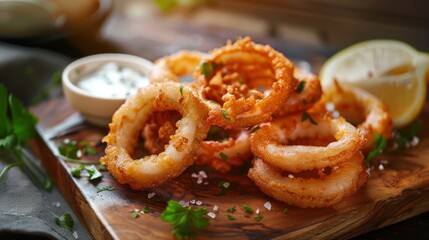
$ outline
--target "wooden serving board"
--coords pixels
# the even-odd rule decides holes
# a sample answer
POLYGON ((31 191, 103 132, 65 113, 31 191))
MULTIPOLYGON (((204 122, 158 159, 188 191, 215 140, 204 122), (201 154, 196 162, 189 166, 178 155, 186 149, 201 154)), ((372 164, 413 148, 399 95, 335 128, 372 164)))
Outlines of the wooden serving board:
POLYGON ((77 112, 73 110, 64 99, 54 99, 31 109, 39 118, 38 131, 41 138, 32 144, 32 148, 40 158, 63 195, 96 239, 173 239, 170 225, 159 218, 169 199, 189 201, 194 199, 202 201, 202 206, 216 213, 216 218, 211 220, 210 226, 196 236, 200 239, 266 239, 270 238, 293 239, 345 239, 401 221, 429 210, 429 115, 429 105, 426 105, 421 117, 425 123, 420 134, 420 144, 416 147, 400 152, 380 156, 375 160, 387 160, 388 164, 384 166, 384 170, 374 170, 365 186, 355 195, 332 208, 310 209, 300 209, 277 201, 263 194, 247 177, 247 168, 234 169, 231 173, 221 174, 201 166, 193 166, 179 177, 158 188, 142 191, 134 191, 126 185, 119 184, 107 171, 103 171, 103 179, 95 183, 89 182, 86 177, 75 178, 70 175, 70 168, 78 165, 55 158, 57 145, 67 138, 71 140, 86 141, 95 146, 99 155, 85 158, 93 161, 98 166, 97 160, 103 153, 105 147, 100 140, 109 130, 94 127, 85 123, 77 112), (254 220, 255 214, 246 214, 242 207, 245 203, 255 210, 259 208, 263 219, 258 222, 254 220), (197 183, 197 178, 191 178, 191 174, 203 170, 208 174, 207 185, 197 183), (231 182, 230 190, 224 196, 218 196, 219 190, 218 183, 223 180, 231 182), (150 214, 142 214, 136 219, 132 217, 132 210, 141 209, 145 206, 149 206, 150 214), (97 193, 96 187, 113 186, 116 190, 97 193), (273 205, 271 210, 266 209, 263 205, 268 201, 273 205), (225 211, 236 205, 237 212, 231 213, 225 211), (234 216, 236 221, 228 220, 227 214, 234 216), (215 204, 220 208, 217 212, 212 210, 215 204), (157 193, 149 200, 148 193, 157 193), (286 207, 288 212, 283 212, 286 207))

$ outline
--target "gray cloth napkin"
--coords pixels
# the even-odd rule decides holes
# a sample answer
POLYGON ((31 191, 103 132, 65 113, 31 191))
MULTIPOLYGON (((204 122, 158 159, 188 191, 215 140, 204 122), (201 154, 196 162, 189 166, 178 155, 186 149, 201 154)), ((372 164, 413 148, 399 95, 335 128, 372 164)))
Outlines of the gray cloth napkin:
MULTIPOLYGON (((93 239, 90 235, 58 191, 55 187, 51 192, 47 192, 34 186, 30 180, 20 168, 15 167, 8 172, 4 182, 0 183, 0 239, 48 239, 93 239), (74 221, 73 231, 69 231, 56 225, 55 218, 69 212, 74 221)), ((42 98, 49 96, 61 94, 60 87, 52 87, 51 81, 53 76, 58 75, 61 71, 71 60, 65 57, 47 51, 4 44, 0 44, 0 82, 6 85, 7 88, 18 97, 27 105, 42 98), (44 96, 43 91, 47 91, 47 95, 44 96)), ((6 161, 0 157, 0 171, 7 165, 6 161)))

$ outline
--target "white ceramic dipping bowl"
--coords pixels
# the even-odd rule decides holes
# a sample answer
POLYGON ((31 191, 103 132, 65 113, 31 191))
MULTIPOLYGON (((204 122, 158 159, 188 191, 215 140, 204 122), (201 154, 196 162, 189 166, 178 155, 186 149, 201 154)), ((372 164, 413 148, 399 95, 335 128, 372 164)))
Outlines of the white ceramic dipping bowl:
POLYGON ((82 77, 94 71, 107 63, 115 63, 120 66, 130 68, 146 76, 153 65, 150 61, 140 57, 124 54, 99 54, 78 59, 67 66, 62 73, 62 84, 65 97, 74 108, 81 113, 84 118, 89 122, 97 126, 104 127, 108 127, 108 126, 115 111, 125 102, 126 98, 119 98, 95 96, 89 92, 79 88, 76 84, 82 77))

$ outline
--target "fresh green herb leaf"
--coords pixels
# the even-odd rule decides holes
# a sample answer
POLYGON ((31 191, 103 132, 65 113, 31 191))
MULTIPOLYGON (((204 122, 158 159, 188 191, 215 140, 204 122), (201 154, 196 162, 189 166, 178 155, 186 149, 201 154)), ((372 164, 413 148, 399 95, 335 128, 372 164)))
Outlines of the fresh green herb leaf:
POLYGON ((379 154, 385 149, 387 145, 387 142, 383 135, 378 134, 380 133, 375 133, 375 139, 374 144, 375 148, 369 153, 366 159, 366 165, 369 167, 373 158, 379 154))
POLYGON ((397 145, 397 149, 405 149, 413 140, 413 138, 417 136, 418 132, 422 129, 422 125, 423 125, 422 121, 418 120, 414 122, 408 127, 397 130, 393 135, 392 139, 397 145))
POLYGON ((139 216, 139 212, 137 211, 133 211, 132 214, 133 219, 134 218, 138 218, 139 216))
POLYGON ((98 179, 102 177, 102 175, 94 165, 90 165, 92 166, 84 167, 86 171, 89 175, 89 180, 92 181, 98 179))
POLYGON ((224 180, 223 181, 219 181, 218 186, 217 184, 218 188, 222 188, 221 189, 217 194, 217 196, 221 196, 226 194, 229 190, 230 188, 230 184, 232 184, 228 181, 224 180))
POLYGON ((179 88, 181 96, 183 96, 183 85, 180 85, 180 88, 179 88))
POLYGON ((231 215, 227 215, 229 221, 230 220, 232 221, 235 220, 237 219, 231 215))
POLYGON ((253 209, 249 206, 247 205, 243 205, 243 209, 246 211, 244 212, 253 213, 253 209))
POLYGON ((74 230, 73 229, 74 222, 70 214, 67 213, 55 219, 55 223, 59 226, 64 228, 70 231, 74 230))
POLYGON ((228 157, 225 153, 221 152, 219 155, 219 156, 223 161, 227 161, 228 157))
POLYGON ((232 213, 236 211, 236 206, 233 207, 228 209, 227 208, 227 212, 232 213))
POLYGON ((96 192, 98 193, 104 191, 113 191, 114 189, 114 187, 112 186, 105 186, 103 187, 99 187, 95 188, 98 190, 96 192))
POLYGON ((201 74, 203 74, 206 79, 210 78, 215 70, 221 65, 214 63, 205 62, 201 64, 201 74))
POLYGON ((81 173, 81 171, 85 169, 84 165, 81 165, 77 167, 73 167, 71 170, 71 173, 73 177, 80 177, 81 173))
POLYGON ((12 126, 14 134, 16 137, 19 144, 23 145, 27 139, 34 137, 36 135, 35 126, 37 122, 37 118, 29 112, 27 110, 24 106, 21 101, 12 95, 9 95, 9 105, 12 115, 12 126))
POLYGON ((304 105, 307 105, 308 102, 307 101, 304 97, 302 100, 302 101, 304 105))
POLYGON ((303 112, 301 120, 303 122, 307 120, 309 120, 311 124, 316 125, 318 125, 316 121, 310 116, 311 115, 306 112, 303 112))
POLYGON ((94 165, 91 165, 87 167, 84 167, 86 166, 82 164, 78 167, 75 167, 71 169, 71 172, 72 176, 76 177, 80 177, 82 171, 85 171, 89 174, 88 179, 91 181, 98 179, 102 177, 102 175, 94 165))
POLYGON ((262 220, 263 218, 263 216, 259 215, 255 217, 254 220, 258 222, 262 220))
POLYGON ((46 178, 44 181, 43 186, 44 189, 48 191, 51 191, 53 187, 53 182, 50 178, 46 178))
POLYGON ((95 149, 86 141, 83 141, 79 144, 82 148, 82 150, 84 154, 93 155, 95 155, 97 153, 95 149))
POLYGON ((62 144, 59 144, 58 147, 59 153, 64 156, 69 158, 76 159, 78 158, 77 154, 79 150, 79 148, 76 141, 66 141, 62 144))
POLYGON ((260 126, 258 125, 256 126, 249 130, 251 131, 248 132, 252 133, 256 133, 255 132, 260 129, 260 126))
POLYGON ((230 120, 230 118, 228 114, 228 111, 224 109, 222 109, 221 112, 224 118, 228 120, 230 120))
POLYGON ((148 214, 150 212, 149 207, 145 205, 142 209, 142 211, 144 214, 148 214))
POLYGON ((304 90, 306 82, 304 81, 300 81, 296 89, 296 92, 299 93, 300 93, 304 90))
POLYGON ((206 217, 207 211, 205 208, 200 208, 194 209, 191 207, 185 208, 181 206, 178 202, 170 199, 167 203, 167 206, 165 210, 161 215, 161 219, 166 222, 169 222, 173 227, 172 234, 174 234, 179 240, 191 238, 196 236, 196 231, 201 230, 205 227, 209 225, 210 220, 206 217))

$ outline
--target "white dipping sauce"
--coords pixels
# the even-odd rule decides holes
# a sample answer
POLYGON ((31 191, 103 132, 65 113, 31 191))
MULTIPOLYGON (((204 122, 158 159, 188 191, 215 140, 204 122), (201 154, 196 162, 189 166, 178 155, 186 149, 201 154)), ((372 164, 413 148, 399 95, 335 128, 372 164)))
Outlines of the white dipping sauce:
POLYGON ((144 87, 149 85, 150 83, 149 79, 144 75, 137 71, 131 68, 119 66, 118 64, 112 62, 101 66, 94 71, 84 76, 75 84, 80 88, 96 96, 100 97, 121 98, 125 98, 135 94, 139 88, 144 87))

